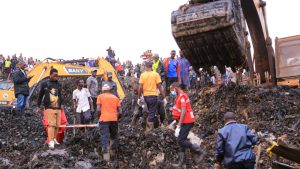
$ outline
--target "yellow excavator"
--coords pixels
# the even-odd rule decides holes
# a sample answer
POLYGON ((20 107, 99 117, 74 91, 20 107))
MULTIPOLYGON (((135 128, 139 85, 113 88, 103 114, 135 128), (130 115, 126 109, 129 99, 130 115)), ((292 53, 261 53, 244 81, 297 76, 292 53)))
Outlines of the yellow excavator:
MULTIPOLYGON (((40 81, 49 77, 50 72, 51 68, 56 68, 58 71, 59 77, 86 77, 91 75, 91 71, 93 67, 77 65, 77 63, 83 62, 85 60, 73 60, 69 61, 50 59, 52 58, 47 58, 42 62, 36 65, 33 69, 28 72, 28 76, 33 76, 29 83, 30 90, 30 94, 28 99, 29 101, 32 94, 38 86, 40 81)), ((0 108, 8 108, 10 109, 15 108, 16 102, 16 98, 15 98, 13 82, 8 80, 0 81, 0 108)), ((117 83, 118 94, 120 99, 124 99, 125 95, 124 91, 116 74, 115 70, 111 64, 101 57, 95 60, 98 66, 97 69, 97 76, 101 76, 103 80, 107 80, 107 72, 112 72, 113 76, 112 80, 117 83)))

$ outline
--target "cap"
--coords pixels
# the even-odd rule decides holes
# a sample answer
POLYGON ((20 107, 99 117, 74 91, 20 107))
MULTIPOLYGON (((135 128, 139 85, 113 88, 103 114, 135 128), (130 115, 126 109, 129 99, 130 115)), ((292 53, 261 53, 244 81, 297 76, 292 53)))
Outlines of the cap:
POLYGON ((97 68, 91 68, 91 72, 97 71, 97 68))
POLYGON ((159 55, 158 54, 154 54, 153 57, 155 58, 159 58, 159 55))
POLYGON ((112 77, 112 72, 107 72, 107 77, 112 77))
POLYGON ((110 85, 108 84, 104 84, 102 87, 102 91, 107 91, 111 89, 110 85))

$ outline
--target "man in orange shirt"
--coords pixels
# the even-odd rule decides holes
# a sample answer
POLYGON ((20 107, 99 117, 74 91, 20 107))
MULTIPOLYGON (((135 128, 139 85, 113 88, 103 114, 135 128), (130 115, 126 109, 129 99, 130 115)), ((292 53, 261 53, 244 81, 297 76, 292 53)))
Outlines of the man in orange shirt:
POLYGON ((108 84, 104 84, 102 87, 102 91, 103 93, 97 97, 97 110, 99 113, 99 121, 100 125, 101 141, 102 146, 103 158, 104 160, 109 161, 110 159, 110 154, 113 154, 114 152, 118 147, 119 142, 118 137, 118 117, 119 119, 121 115, 120 108, 120 102, 118 98, 110 92, 111 88, 108 84), (112 144, 110 144, 110 140, 111 140, 112 144))
MULTIPOLYGON (((145 66, 145 72, 141 74, 139 81, 139 85, 138 98, 143 94, 144 98, 145 101, 148 108, 148 118, 146 128, 146 132, 147 132, 151 131, 154 127, 154 121, 155 121, 158 108, 158 89, 163 98, 164 106, 166 106, 167 102, 166 97, 165 99, 165 94, 161 85, 161 80, 160 76, 157 72, 153 71, 152 70, 152 62, 150 61, 146 61, 145 66)), ((138 99, 138 104, 140 105, 140 99, 138 99)))

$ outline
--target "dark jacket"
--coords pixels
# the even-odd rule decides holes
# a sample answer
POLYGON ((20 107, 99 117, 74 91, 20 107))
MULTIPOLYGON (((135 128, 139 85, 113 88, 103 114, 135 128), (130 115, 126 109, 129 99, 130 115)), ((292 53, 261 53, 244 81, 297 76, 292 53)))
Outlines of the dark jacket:
POLYGON ((28 83, 30 79, 25 76, 25 74, 19 69, 18 69, 13 73, 12 77, 13 77, 14 88, 15 96, 16 98, 18 94, 22 94, 27 96, 29 95, 29 91, 30 89, 28 83))
POLYGON ((63 104, 63 99, 61 93, 61 86, 58 81, 54 81, 48 80, 44 82, 43 82, 41 86, 41 88, 38 99, 38 107, 40 107, 43 100, 43 104, 46 109, 48 108, 59 109, 60 109, 62 104, 63 104), (58 106, 56 107, 52 107, 50 103, 50 91, 51 89, 55 89, 57 92, 58 102, 58 106))
POLYGON ((165 68, 163 63, 159 60, 158 63, 159 61, 158 66, 156 71, 160 76, 162 81, 164 81, 166 77, 166 73, 165 68))
POLYGON ((219 129, 217 139, 217 146, 216 144, 217 152, 216 158, 219 163, 221 163, 224 159, 224 165, 226 168, 236 163, 242 162, 245 161, 255 161, 255 155, 252 150, 252 146, 256 144, 257 142, 257 138, 250 130, 247 126, 243 124, 239 124, 235 122, 231 122, 227 124, 223 127, 224 128, 219 129))

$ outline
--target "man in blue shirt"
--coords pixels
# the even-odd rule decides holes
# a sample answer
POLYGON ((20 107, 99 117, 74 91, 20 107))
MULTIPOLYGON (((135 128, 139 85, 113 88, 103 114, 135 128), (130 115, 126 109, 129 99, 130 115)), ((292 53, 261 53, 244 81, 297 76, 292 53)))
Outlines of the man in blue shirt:
POLYGON ((190 64, 188 60, 187 60, 183 54, 183 53, 180 49, 179 53, 180 57, 177 59, 180 66, 179 65, 180 69, 180 78, 181 88, 182 90, 189 89, 190 87, 190 85, 189 70, 190 64))
POLYGON ((169 88, 172 83, 177 82, 179 81, 180 77, 180 75, 179 70, 180 70, 178 62, 175 58, 176 52, 177 51, 173 50, 171 52, 171 56, 164 61, 165 69, 167 77, 166 78, 166 88, 169 94, 169 88))
POLYGON ((224 162, 224 167, 227 169, 254 169, 255 163, 255 155, 252 150, 252 148, 257 142, 257 137, 253 133, 248 127, 247 125, 237 123, 234 119, 234 113, 228 112, 224 114, 225 125, 223 128, 219 129, 217 137, 216 154, 216 162, 214 166, 217 169, 219 169, 223 160, 224 162))

